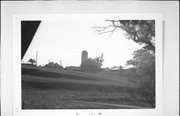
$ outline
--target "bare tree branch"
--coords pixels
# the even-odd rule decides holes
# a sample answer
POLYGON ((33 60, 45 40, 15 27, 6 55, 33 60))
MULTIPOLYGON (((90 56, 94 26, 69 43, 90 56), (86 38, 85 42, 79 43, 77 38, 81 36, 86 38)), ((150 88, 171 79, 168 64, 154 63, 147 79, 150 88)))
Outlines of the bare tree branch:
POLYGON ((154 53, 155 51, 155 44, 153 44, 151 40, 155 35, 154 28, 154 24, 153 19, 151 23, 148 23, 151 21, 141 20, 105 20, 106 22, 110 22, 110 24, 106 26, 97 26, 93 27, 98 34, 99 35, 106 33, 110 33, 111 36, 117 28, 119 28, 125 31, 127 35, 127 37, 131 39, 135 42, 140 44, 144 44, 145 46, 144 48, 146 49, 153 50, 154 53))
POLYGON ((112 24, 113 25, 109 24, 108 26, 95 26, 91 28, 94 28, 95 30, 98 34, 99 35, 106 33, 110 33, 110 37, 112 35, 117 28, 121 28, 121 26, 119 25, 117 25, 113 22, 119 22, 117 21, 109 20, 105 20, 111 22, 112 24))
POLYGON ((100 27, 100 26, 91 27, 95 29, 95 31, 100 32, 104 31, 109 28, 111 27, 114 28, 114 26, 112 25, 109 25, 107 26, 100 27))
POLYGON ((111 30, 107 31, 103 31, 99 32, 99 35, 106 33, 110 33, 111 36, 117 28, 118 27, 115 27, 111 30))

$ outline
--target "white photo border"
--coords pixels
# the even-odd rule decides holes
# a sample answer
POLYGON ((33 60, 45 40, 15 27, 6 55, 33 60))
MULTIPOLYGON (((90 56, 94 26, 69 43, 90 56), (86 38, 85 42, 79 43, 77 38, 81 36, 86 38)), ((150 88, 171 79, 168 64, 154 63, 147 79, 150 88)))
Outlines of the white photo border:
POLYGON ((104 14, 15 14, 13 17, 13 116, 41 116, 39 115, 48 116, 57 116, 61 115, 68 116, 77 116, 77 112, 79 116, 90 115, 92 113, 96 114, 101 113, 101 116, 110 116, 108 115, 119 116, 121 115, 126 116, 135 116, 133 115, 142 116, 149 116, 162 115, 162 109, 163 103, 162 105, 163 98, 162 94, 163 90, 162 86, 163 78, 163 50, 162 29, 162 15, 158 13, 147 13, 137 14, 133 13, 123 14, 122 13, 116 14, 106 14, 102 13, 104 14), (155 80, 156 86, 156 108, 154 109, 87 109, 89 110, 83 109, 78 110, 72 109, 66 110, 62 109, 36 110, 22 110, 21 103, 21 50, 21 21, 30 20, 57 20, 63 17, 63 18, 67 18, 76 17, 78 20, 78 17, 83 15, 84 16, 90 16, 90 15, 97 18, 115 19, 124 20, 155 20, 156 48, 156 82, 155 80))

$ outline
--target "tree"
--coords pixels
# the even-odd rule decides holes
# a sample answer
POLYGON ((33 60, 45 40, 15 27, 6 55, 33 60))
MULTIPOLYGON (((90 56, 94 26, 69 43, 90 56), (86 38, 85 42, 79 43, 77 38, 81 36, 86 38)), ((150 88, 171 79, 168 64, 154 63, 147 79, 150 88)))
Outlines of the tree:
POLYGON ((119 70, 124 70, 123 67, 124 66, 119 66, 119 70))
POLYGON ((108 25, 104 26, 97 26, 93 27, 96 31, 98 34, 109 33, 113 34, 114 31, 119 28, 120 29, 124 30, 126 32, 125 34, 128 40, 129 39, 130 39, 139 44, 143 44, 145 46, 142 48, 153 51, 155 54, 155 20, 106 20, 107 23, 108 21, 108 25))
POLYGON ((48 67, 59 68, 64 68, 59 64, 54 62, 50 62, 44 66, 48 67))
POLYGON ((155 54, 152 52, 148 50, 144 49, 142 49, 135 51, 133 54, 133 58, 132 60, 128 60, 126 63, 126 65, 133 65, 136 69, 138 74, 141 75, 148 75, 152 77, 156 76, 155 75, 155 54))
POLYGON ((141 80, 136 90, 136 93, 138 93, 149 103, 154 107, 155 107, 155 54, 152 52, 148 50, 144 49, 140 49, 140 50, 135 51, 133 55, 134 55, 133 59, 128 61, 127 61, 126 65, 133 65, 136 69, 136 73, 140 78, 141 80))
POLYGON ((94 59, 93 60, 98 64, 98 68, 102 68, 100 67, 102 66, 104 61, 103 56, 103 54, 100 55, 102 56, 98 56, 94 59))
POLYGON ((29 61, 32 65, 37 62, 35 60, 31 58, 31 59, 28 60, 28 63, 29 61))

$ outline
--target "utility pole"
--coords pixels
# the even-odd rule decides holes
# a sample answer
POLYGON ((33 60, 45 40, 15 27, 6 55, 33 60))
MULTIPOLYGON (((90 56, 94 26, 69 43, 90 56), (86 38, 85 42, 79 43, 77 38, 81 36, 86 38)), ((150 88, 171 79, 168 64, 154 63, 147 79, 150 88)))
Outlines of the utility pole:
POLYGON ((37 65, 38 61, 38 51, 36 51, 36 66, 39 66, 37 65))
POLYGON ((60 66, 62 66, 62 63, 60 59, 60 66))

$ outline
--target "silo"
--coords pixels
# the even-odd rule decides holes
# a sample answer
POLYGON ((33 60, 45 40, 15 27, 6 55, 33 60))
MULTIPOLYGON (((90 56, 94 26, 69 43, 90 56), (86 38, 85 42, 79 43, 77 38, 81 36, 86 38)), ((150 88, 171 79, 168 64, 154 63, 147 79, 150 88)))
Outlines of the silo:
POLYGON ((88 52, 85 50, 83 50, 81 56, 81 66, 85 61, 86 63, 86 61, 88 58, 88 52))

